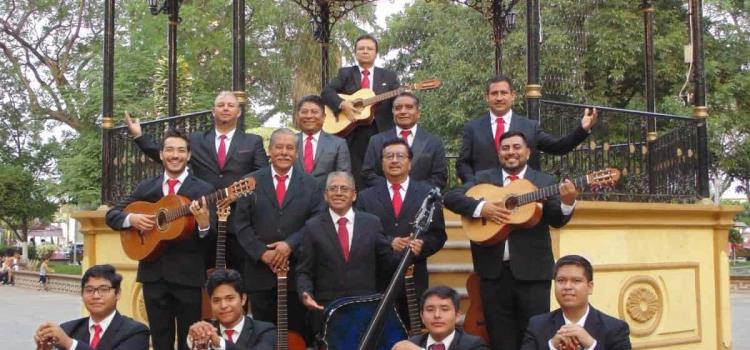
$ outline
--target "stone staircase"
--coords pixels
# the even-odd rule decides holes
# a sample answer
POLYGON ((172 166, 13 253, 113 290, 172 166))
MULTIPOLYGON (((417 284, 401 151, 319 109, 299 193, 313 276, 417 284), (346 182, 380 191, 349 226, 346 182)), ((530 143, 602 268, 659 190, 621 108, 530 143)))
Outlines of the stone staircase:
POLYGON ((448 238, 443 248, 428 259, 429 282, 430 286, 439 285, 447 285, 457 289, 462 297, 460 311, 465 312, 468 307, 468 300, 466 292, 465 284, 469 274, 473 271, 469 241, 462 230, 460 216, 444 208, 444 214, 447 234, 448 238))

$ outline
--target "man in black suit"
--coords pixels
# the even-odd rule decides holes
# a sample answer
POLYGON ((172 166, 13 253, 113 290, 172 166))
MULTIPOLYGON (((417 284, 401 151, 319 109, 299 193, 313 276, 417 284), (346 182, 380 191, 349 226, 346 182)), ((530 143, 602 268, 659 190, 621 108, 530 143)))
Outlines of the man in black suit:
MULTIPOLYGON (((192 150, 189 167, 192 174, 209 183, 216 189, 226 188, 244 176, 268 165, 268 159, 263 147, 262 137, 237 128, 238 121, 241 114, 240 102, 231 91, 222 91, 216 97, 212 111, 214 119, 214 128, 210 130, 194 132, 189 135, 189 139, 192 150)), ((159 147, 148 134, 143 134, 138 120, 133 121, 126 114, 126 120, 130 134, 134 141, 143 152, 155 161, 159 161, 159 147)), ((242 271, 244 253, 237 242, 237 238, 232 226, 234 215, 230 215, 227 236, 227 267, 242 271)), ((215 241, 214 244, 206 244, 205 256, 210 268, 215 263, 215 241)))
POLYGON ((396 127, 375 135, 370 139, 362 168, 362 176, 367 187, 373 186, 383 179, 384 170, 381 166, 381 153, 383 144, 388 140, 397 139, 405 139, 413 154, 412 165, 409 177, 414 180, 428 182, 434 187, 443 188, 447 181, 448 174, 444 146, 441 140, 427 131, 423 128, 418 128, 417 123, 420 118, 420 106, 418 98, 410 92, 403 92, 396 97, 393 102, 393 113, 396 127))
POLYGON ((51 322, 45 322, 40 325, 34 336, 38 349, 50 349, 54 345, 57 349, 72 350, 149 350, 149 330, 145 325, 121 314, 116 309, 120 294, 120 285, 123 277, 116 272, 114 267, 110 265, 94 265, 83 274, 81 295, 85 306, 90 316, 66 322, 58 326, 51 322))
POLYGON ((321 187, 316 180, 301 169, 294 167, 297 150, 297 135, 289 129, 284 128, 273 131, 270 139, 269 150, 272 165, 251 174, 257 180, 254 195, 238 199, 234 222, 239 241, 247 255, 243 275, 245 291, 249 294, 252 313, 255 319, 275 323, 277 319, 277 279, 275 273, 276 269, 286 266, 288 260, 291 268, 288 294, 289 328, 305 335, 305 309, 300 303, 296 294, 297 286, 294 276, 294 268, 302 235, 299 231, 307 220, 323 209, 321 187))
MULTIPOLYGON (((542 219, 532 228, 515 228, 506 239, 494 245, 481 245, 471 242, 471 247, 474 269, 480 276, 480 293, 492 348, 496 350, 514 350, 519 349, 529 317, 549 311, 550 281, 552 277, 553 258, 549 226, 561 227, 568 222, 572 215, 577 194, 575 187, 570 181, 566 180, 559 185, 560 195, 551 197, 544 201, 542 219)), ((487 183, 503 187, 518 179, 528 180, 538 188, 554 185, 555 181, 552 177, 527 166, 531 151, 522 132, 506 132, 500 139, 499 161, 502 167, 480 171, 475 180, 446 194, 444 198, 446 207, 452 211, 466 217, 479 218, 501 224, 509 222, 512 212, 504 207, 504 201, 487 201, 466 196, 466 191, 477 183, 487 183)))
POLYGON ((351 161, 348 147, 345 140, 337 136, 322 131, 324 119, 324 105, 321 98, 316 95, 308 95, 299 100, 295 107, 295 121, 299 129, 297 146, 298 152, 296 167, 303 170, 315 178, 323 187, 328 174, 333 171, 351 171, 351 161))
MULTIPOLYGON (((399 88, 399 81, 396 73, 391 71, 374 66, 378 50, 377 40, 372 35, 363 35, 355 40, 355 57, 358 65, 340 68, 336 77, 327 84, 321 93, 323 100, 337 116, 339 112, 344 112, 349 120, 354 120, 356 108, 351 101, 344 100, 338 94, 352 94, 361 89, 372 89, 376 95, 399 88)), ((388 99, 374 106, 374 122, 370 125, 362 125, 358 126, 346 136, 351 158, 352 171, 358 189, 362 189, 364 184, 360 176, 363 160, 370 137, 377 133, 393 128, 392 99, 388 99)))
POLYGON ((455 328, 459 313, 459 294, 453 289, 446 286, 435 286, 425 291, 421 299, 420 315, 428 333, 411 337, 408 341, 402 341, 394 345, 393 350, 485 350, 489 349, 481 338, 464 332, 455 328))
POLYGON ((156 202, 163 197, 170 194, 177 194, 193 200, 189 208, 196 221, 196 232, 187 239, 168 242, 163 252, 154 261, 142 261, 138 263, 137 281, 143 283, 143 293, 150 326, 152 330, 152 342, 155 350, 174 349, 175 329, 175 319, 177 323, 179 350, 187 349, 185 342, 189 326, 200 319, 201 311, 201 287, 204 283, 206 270, 201 243, 208 236, 210 226, 208 209, 204 198, 200 204, 197 200, 214 190, 212 186, 188 172, 186 167, 191 154, 187 137, 176 130, 168 130, 162 142, 160 157, 165 170, 164 174, 141 182, 132 194, 112 208, 106 214, 106 224, 114 230, 120 230, 132 227, 144 231, 149 231, 157 225, 155 215, 147 214, 128 213, 123 210, 134 201, 156 202))
POLYGON ((533 152, 541 151, 552 154, 559 155, 565 154, 573 149, 586 138, 597 121, 598 115, 596 109, 591 110, 586 109, 580 126, 569 134, 560 138, 556 138, 543 131, 538 122, 513 113, 511 108, 516 97, 511 81, 507 76, 499 75, 492 78, 487 82, 485 99, 491 112, 467 122, 464 127, 461 150, 456 164, 457 174, 463 183, 474 181, 476 173, 482 170, 496 168, 499 164, 496 156, 499 146, 499 139, 504 132, 520 132, 524 134, 533 152))
POLYGON ((559 349, 566 350, 587 349, 628 350, 632 348, 629 338, 629 327, 627 323, 597 310, 590 305, 588 299, 593 292, 593 269, 591 263, 586 259, 577 255, 570 255, 559 258, 554 268, 555 296, 561 308, 551 312, 535 316, 530 319, 521 350, 538 350, 559 349))
POLYGON ((308 309, 313 310, 311 314, 311 327, 315 332, 319 331, 323 320, 323 306, 340 297, 374 294, 377 290, 377 269, 383 269, 392 272, 398 260, 383 232, 380 221, 375 215, 353 210, 352 205, 357 196, 352 175, 344 172, 332 172, 328 177, 324 196, 329 208, 309 220, 302 229, 303 239, 300 259, 296 270, 299 298, 308 309))
POLYGON ((188 342, 191 348, 193 343, 202 344, 210 344, 212 349, 239 350, 273 350, 276 346, 276 337, 275 328, 272 323, 255 320, 244 315, 244 306, 247 300, 247 296, 242 290, 242 278, 238 272, 230 269, 217 270, 208 276, 206 285, 211 305, 212 314, 216 320, 211 322, 199 321, 190 327, 188 342))
MULTIPOLYGON (((426 231, 421 233, 418 239, 411 241, 410 236, 413 232, 412 223, 423 201, 427 197, 431 187, 428 183, 414 180, 410 175, 412 152, 404 140, 400 139, 390 139, 384 143, 378 154, 382 154, 381 165, 385 172, 385 180, 380 183, 361 192, 356 203, 358 209, 379 217, 386 235, 390 241, 392 247, 397 253, 401 253, 410 244, 414 253, 413 263, 415 267, 414 276, 417 295, 421 295, 427 288, 428 284, 427 258, 434 254, 442 248, 447 238, 442 210, 436 210, 432 222, 426 231)), ((408 321, 408 311, 405 292, 401 291, 398 298, 398 309, 403 319, 408 321)), ((380 289, 385 289, 391 277, 391 275, 378 277, 380 289)), ((395 102, 399 103, 400 99, 395 102)))

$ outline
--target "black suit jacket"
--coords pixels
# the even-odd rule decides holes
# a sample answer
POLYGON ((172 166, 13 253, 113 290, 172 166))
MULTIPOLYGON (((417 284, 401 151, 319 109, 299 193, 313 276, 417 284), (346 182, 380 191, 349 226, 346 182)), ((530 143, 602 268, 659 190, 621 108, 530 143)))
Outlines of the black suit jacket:
POLYGON ((323 206, 321 185, 312 177, 304 173, 303 169, 293 168, 291 177, 287 182, 287 187, 283 204, 279 208, 272 176, 270 165, 252 174, 256 181, 256 188, 253 195, 239 199, 237 203, 234 223, 239 242, 248 255, 245 263, 243 276, 247 292, 273 290, 276 286, 277 280, 275 274, 271 270, 261 259, 262 254, 267 250, 266 245, 278 241, 285 241, 292 249, 290 264, 290 279, 289 286, 290 290, 295 290, 294 269, 297 253, 302 237, 299 231, 307 220, 321 210, 323 206))
MULTIPOLYGON (((443 188, 447 182, 448 173, 444 145, 440 139, 427 131, 422 127, 418 127, 411 147, 413 155, 411 162, 410 178, 420 181, 429 181, 434 187, 443 188)), ((383 180, 382 159, 382 145, 387 141, 399 138, 394 127, 371 137, 368 146, 362 166, 362 176, 367 187, 373 186, 383 180)))
MULTIPOLYGON (((561 227, 569 221, 573 214, 566 216, 562 214, 559 196, 553 196, 544 202, 542 220, 535 226, 527 229, 519 228, 513 230, 509 236, 510 265, 515 278, 519 280, 551 280, 554 261, 551 246, 549 226, 561 227)), ((503 178, 501 169, 498 167, 478 172, 475 181, 467 183, 462 186, 447 193, 444 197, 445 206, 452 211, 463 216, 471 217, 480 201, 466 196, 465 192, 476 184, 487 183, 503 187, 503 178)), ((504 240, 496 245, 486 246, 471 243, 472 258, 475 271, 484 279, 496 279, 500 278, 504 248, 504 240)), ((538 188, 556 184, 555 178, 528 167, 524 178, 530 181, 538 188)))
MULTIPOLYGON (((467 122, 464 127, 461 150, 456 164, 457 174, 463 183, 473 181, 476 173, 482 170, 499 167, 499 162, 493 136, 489 112, 479 117, 467 122)), ((534 151, 541 151, 552 154, 559 155, 565 154, 573 149, 588 136, 588 132, 580 126, 564 137, 556 138, 542 130, 538 122, 513 113, 509 129, 510 132, 522 132, 527 139, 529 147, 534 151)))
MULTIPOLYGON (((413 231, 412 223, 423 201, 427 196, 432 187, 427 183, 414 180, 410 178, 409 183, 399 216, 396 219, 387 186, 385 181, 376 186, 368 188, 359 194, 356 204, 359 210, 372 214, 379 218, 389 242, 395 237, 408 237, 413 231)), ((415 267, 415 281, 419 291, 424 291, 428 285, 427 258, 434 254, 442 248, 447 238, 442 210, 437 209, 432 222, 426 231, 418 237, 424 241, 421 254, 413 259, 415 267)), ((390 280, 390 276, 380 276, 379 282, 387 284, 390 280)))
MULTIPOLYGON (((96 350, 149 350, 149 329, 143 324, 116 312, 114 317, 104 333, 102 335, 96 350)), ((66 322, 60 325, 64 332, 70 337, 78 341, 76 348, 71 350, 94 350, 89 344, 90 338, 90 334, 88 325, 89 317, 86 317, 66 322)))
MULTIPOLYGON (((346 140, 337 136, 326 133, 321 131, 315 151, 313 166, 313 170, 311 174, 323 187, 328 174, 334 171, 342 171, 351 172, 351 160, 346 140)), ((297 160, 294 168, 304 170, 304 146, 306 135, 302 133, 298 133, 297 150, 297 160)))
MULTIPOLYGON (((215 139, 216 135, 215 128, 209 130, 193 132, 188 136, 191 149, 191 158, 189 162, 189 171, 199 178, 211 184, 217 189, 225 188, 246 175, 268 165, 268 158, 264 149, 261 137, 237 128, 227 151, 224 169, 220 169, 218 165, 215 139)), ((159 157, 160 145, 148 135, 144 134, 134 140, 144 153, 155 161, 160 162, 159 157)), ((234 234, 232 223, 235 215, 229 215, 228 234, 234 234)))
MULTIPOLYGON (((457 329, 450 347, 445 350, 488 350, 490 349, 480 337, 469 334, 457 329)), ((425 348, 428 337, 428 333, 410 337, 409 340, 410 342, 421 347, 425 348)))
POLYGON ((354 224, 349 259, 345 261, 337 233, 337 229, 332 220, 328 210, 324 210, 306 223, 303 229, 303 240, 300 259, 297 268, 298 292, 301 300, 304 292, 308 292, 321 304, 341 297, 371 294, 377 292, 377 269, 381 268, 392 272, 398 260, 383 232, 379 219, 371 214, 355 211, 354 224))
MULTIPOLYGON (((590 310, 583 328, 597 341, 596 350, 628 350, 632 348, 629 337, 629 327, 627 323, 621 320, 617 319, 597 310, 590 306, 590 310)), ((534 316, 530 319, 521 348, 523 350, 549 350, 548 342, 564 324, 563 314, 560 308, 549 313, 534 316)))
MULTIPOLYGON (((276 347, 276 329, 273 323, 256 320, 244 315, 245 319, 244 324, 240 336, 234 344, 226 344, 226 350, 274 350, 276 347)), ((217 331, 220 329, 218 321, 212 321, 217 331)))
MULTIPOLYGON (((343 100, 338 94, 345 94, 350 95, 360 90, 361 82, 361 74, 359 70, 359 66, 350 66, 339 69, 336 77, 327 84, 321 92, 321 96, 325 104, 329 106, 337 115, 340 111, 338 107, 343 100)), ((371 89, 377 94, 383 93, 400 87, 397 75, 392 71, 384 69, 378 67, 374 67, 374 79, 371 83, 371 89)), ((381 102, 375 106, 375 115, 374 122, 379 132, 381 132, 394 127, 392 111, 392 106, 393 98, 381 102)))
MULTIPOLYGON (((137 282, 155 282, 161 280, 185 286, 198 287, 203 286, 205 279, 205 269, 202 244, 206 244, 214 233, 213 227, 207 236, 200 240, 196 224, 195 234, 189 239, 169 242, 166 248, 160 256, 153 261, 140 261, 138 265, 137 282)), ((137 187, 134 192, 108 211, 106 215, 107 225, 114 230, 121 230, 123 222, 128 215, 123 210, 129 204, 134 201, 156 202, 163 197, 162 183, 163 175, 143 180, 137 187)), ((213 186, 193 175, 188 175, 176 194, 195 200, 213 191, 213 186)))

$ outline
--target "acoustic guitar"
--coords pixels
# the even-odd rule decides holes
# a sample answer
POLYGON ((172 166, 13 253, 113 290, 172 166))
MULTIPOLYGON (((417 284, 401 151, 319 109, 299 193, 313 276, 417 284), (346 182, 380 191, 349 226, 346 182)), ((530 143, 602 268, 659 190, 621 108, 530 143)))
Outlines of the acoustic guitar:
MULTIPOLYGON (((207 276, 211 275, 214 271, 226 269, 226 239, 227 223, 231 210, 228 202, 226 202, 221 205, 217 205, 217 214, 218 218, 217 227, 217 236, 216 253, 215 268, 209 269, 207 272, 207 276)), ((211 308, 210 297, 207 290, 204 285, 202 289, 202 319, 214 319, 211 308)))
POLYGON ((416 288, 414 280, 414 265, 410 265, 405 272, 404 281, 405 290, 409 319, 409 331, 408 333, 409 337, 422 334, 423 333, 418 300, 419 296, 417 296, 416 288))
POLYGON ((481 337, 488 344, 490 344, 490 338, 486 327, 486 323, 484 315, 480 292, 480 278, 478 274, 474 272, 472 272, 467 279, 466 286, 468 297, 470 301, 469 307, 464 318, 464 323, 463 325, 464 331, 470 334, 481 337))
POLYGON ((276 350, 306 350, 306 344, 303 337, 295 331, 288 331, 287 313, 287 277, 289 269, 289 261, 282 267, 276 268, 275 272, 277 276, 277 331, 276 350))
POLYGON ((355 114, 355 121, 353 122, 348 119, 345 113, 341 111, 336 115, 330 107, 326 106, 323 127, 323 131, 340 136, 345 136, 357 126, 363 124, 371 124, 373 120, 372 105, 385 100, 392 98, 405 91, 435 89, 441 86, 441 81, 434 79, 430 79, 403 86, 397 89, 382 93, 377 95, 370 89, 361 89, 351 95, 339 94, 342 99, 352 102, 355 108, 360 108, 361 110, 355 114))
MULTIPOLYGON (((483 245, 494 245, 507 238, 511 231, 516 228, 530 228, 538 224, 542 217, 542 206, 539 202, 559 193, 559 185, 556 184, 539 189, 529 181, 524 179, 519 179, 503 187, 490 184, 479 184, 472 187, 466 192, 467 196, 480 200, 484 200, 488 202, 501 202, 505 208, 511 211, 510 220, 504 224, 498 224, 485 218, 474 218, 462 216, 462 226, 465 233, 471 241, 483 245)), ((620 170, 612 168, 608 168, 571 180, 577 188, 582 188, 588 185, 595 190, 612 187, 620 180, 620 170)))
MULTIPOLYGON (((120 231, 120 235, 122 247, 128 257, 134 260, 143 261, 152 261, 160 255, 170 241, 188 239, 195 231, 195 220, 189 208, 191 202, 188 198, 178 195, 167 195, 155 203, 143 201, 136 201, 129 204, 124 210, 127 213, 147 214, 156 216, 156 225, 152 230, 142 231, 131 227, 120 231)), ((250 177, 237 181, 228 187, 205 196, 206 202, 210 205, 227 198, 237 198, 249 195, 255 190, 255 179, 250 177)))

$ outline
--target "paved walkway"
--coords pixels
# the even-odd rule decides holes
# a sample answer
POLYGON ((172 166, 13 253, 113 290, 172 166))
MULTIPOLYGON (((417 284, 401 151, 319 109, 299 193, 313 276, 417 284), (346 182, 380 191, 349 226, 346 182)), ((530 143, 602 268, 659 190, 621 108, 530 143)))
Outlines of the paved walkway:
MULTIPOLYGON (((61 322, 75 318, 80 317, 81 307, 80 295, 60 294, 6 286, 0 286, 0 338, 3 339, 1 349, 34 349, 32 338, 34 332, 39 323, 46 320, 61 322)), ((750 293, 737 293, 731 295, 733 344, 735 349, 750 349, 750 306, 750 293)))

